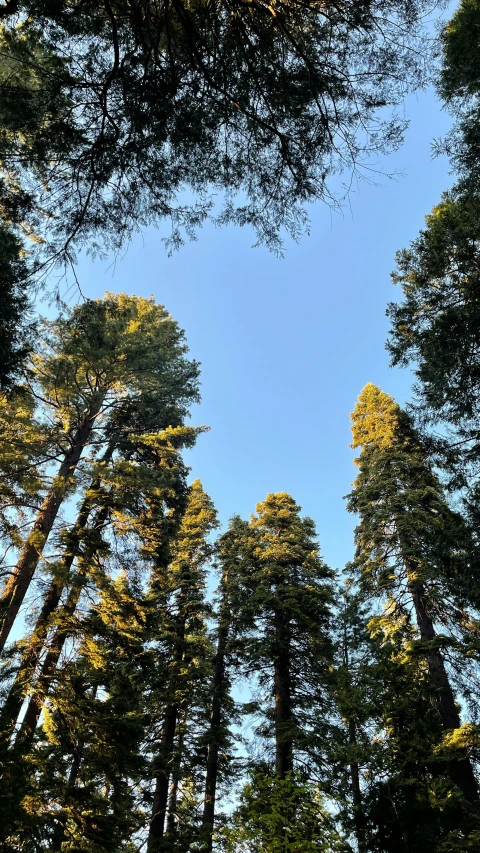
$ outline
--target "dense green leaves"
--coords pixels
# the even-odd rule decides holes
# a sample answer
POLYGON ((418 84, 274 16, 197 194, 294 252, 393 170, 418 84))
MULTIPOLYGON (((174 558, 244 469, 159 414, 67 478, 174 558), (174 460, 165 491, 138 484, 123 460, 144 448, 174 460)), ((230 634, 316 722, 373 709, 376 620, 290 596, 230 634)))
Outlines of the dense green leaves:
POLYGON ((261 3, 158 3, 115 0, 97 2, 42 3, 26 0, 2 15, 0 82, 2 194, 6 217, 45 239, 46 257, 71 261, 75 247, 107 245, 117 247, 138 227, 165 217, 173 219, 173 242, 179 242, 182 230, 194 229, 210 211, 212 189, 226 192, 225 205, 215 214, 220 222, 252 223, 261 241, 276 247, 283 227, 296 234, 304 225, 303 203, 316 198, 332 200, 325 180, 332 171, 346 168, 359 172, 373 151, 396 146, 404 125, 380 110, 397 105, 408 90, 421 84, 427 73, 428 42, 422 19, 430 5, 420 0, 376 0, 372 3, 277 3, 271 7, 261 3), (185 185, 192 191, 194 199, 184 204, 178 196, 185 185))

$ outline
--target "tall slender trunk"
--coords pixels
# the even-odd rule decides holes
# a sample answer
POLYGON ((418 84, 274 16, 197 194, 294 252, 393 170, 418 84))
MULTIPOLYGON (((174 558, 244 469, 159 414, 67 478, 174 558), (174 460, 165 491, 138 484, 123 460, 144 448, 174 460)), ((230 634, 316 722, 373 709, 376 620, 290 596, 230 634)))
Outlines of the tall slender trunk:
MULTIPOLYGON (((358 853, 367 853, 365 833, 365 822, 360 782, 359 766, 357 760, 350 760, 350 781, 352 793, 353 805, 353 811, 355 831, 355 836, 357 841, 358 853)), ((349 743, 350 747, 355 747, 357 743, 356 728, 356 724, 354 719, 350 719, 348 723, 349 743)))
MULTIPOLYGON (((68 534, 64 553, 59 569, 54 574, 44 600, 43 605, 28 643, 23 653, 17 675, 4 704, 0 716, 0 730, 2 738, 9 739, 15 727, 27 690, 33 679, 45 642, 51 622, 51 617, 58 607, 71 568, 80 548, 82 534, 86 527, 90 513, 93 507, 93 500, 92 493, 97 491, 101 482, 97 477, 90 486, 88 495, 84 500, 77 517, 75 524, 68 534)), ((113 447, 108 449, 101 461, 106 461, 112 456, 113 447)))
POLYGON ((275 636, 274 675, 275 705, 275 724, 276 758, 275 762, 276 774, 282 780, 293 768, 293 750, 291 730, 292 717, 289 626, 281 612, 275 613, 275 636))
MULTIPOLYGON (((349 766, 350 776, 350 782, 353 804, 353 813, 356 842, 357 840, 358 853, 367 853, 367 848, 365 830, 365 819, 360 782, 360 775, 358 762, 354 757, 357 744, 357 726, 354 716, 348 717, 348 740, 351 751, 351 757, 349 766)), ((343 636, 343 648, 344 666, 347 679, 347 690, 351 683, 349 646, 347 630, 345 624, 343 636)))
POLYGON ((175 773, 171 779, 168 800, 168 805, 166 829, 166 834, 172 836, 177 831, 177 803, 179 783, 179 774, 175 773))
POLYGON ((168 705, 165 711, 164 722, 160 746, 160 756, 161 764, 156 776, 154 798, 147 847, 148 853, 155 853, 159 850, 164 833, 168 798, 168 789, 171 760, 173 754, 174 742, 178 712, 178 707, 174 705, 168 705))
POLYGON ((177 809, 178 794, 180 778, 180 762, 184 745, 185 733, 187 722, 187 718, 188 708, 183 711, 176 751, 178 759, 175 766, 172 771, 170 787, 168 799, 168 808, 166 829, 166 833, 171 836, 175 834, 178 828, 177 809))
MULTIPOLYGON (((434 690, 436 706, 444 729, 458 729, 461 725, 460 717, 456 706, 454 694, 450 684, 442 655, 438 650, 431 650, 428 654, 427 660, 430 680, 434 690)), ((406 560, 406 564, 409 587, 411 593, 421 640, 425 642, 433 640, 436 634, 433 622, 428 609, 428 599, 423 582, 417 579, 418 568, 414 560, 406 560)), ((478 802, 478 787, 471 763, 467 755, 461 758, 449 761, 448 766, 448 771, 452 780, 459 788, 467 800, 474 802, 478 802)))
MULTIPOLYGON (((88 575, 88 564, 92 559, 99 545, 91 544, 82 556, 83 567, 79 567, 62 610, 62 617, 66 617, 66 622, 58 627, 53 637, 42 665, 36 685, 36 689, 29 702, 20 729, 18 737, 23 746, 28 745, 33 737, 51 681, 66 641, 70 635, 72 629, 68 623, 75 611, 88 575)), ((102 528, 109 514, 110 508, 104 505, 99 511, 96 517, 94 530, 98 531, 102 528)))
POLYGON ((218 763, 219 747, 221 736, 222 709, 225 696, 225 659, 227 643, 230 629, 231 615, 228 594, 225 589, 227 581, 224 576, 223 581, 224 591, 220 614, 212 691, 212 699, 206 772, 204 803, 202 822, 205 853, 211 853, 213 846, 213 834, 215 814, 215 803, 218 774, 218 763))
MULTIPOLYGON (((165 822, 167 810, 171 765, 174 752, 174 743, 179 710, 178 703, 169 703, 165 710, 164 722, 160 744, 159 765, 155 780, 155 788, 151 819, 147 843, 147 853, 156 853, 161 850, 165 827, 165 822)), ((177 679, 183 658, 183 649, 186 620, 182 618, 178 626, 175 647, 173 656, 172 679, 174 686, 177 679)))
POLYGON ((44 500, 27 541, 21 552, 13 573, 6 585, 0 599, 0 652, 4 648, 16 618, 32 580, 43 550, 69 486, 74 472, 82 455, 83 450, 89 439, 104 399, 104 395, 98 395, 77 431, 69 450, 65 455, 51 488, 44 500))

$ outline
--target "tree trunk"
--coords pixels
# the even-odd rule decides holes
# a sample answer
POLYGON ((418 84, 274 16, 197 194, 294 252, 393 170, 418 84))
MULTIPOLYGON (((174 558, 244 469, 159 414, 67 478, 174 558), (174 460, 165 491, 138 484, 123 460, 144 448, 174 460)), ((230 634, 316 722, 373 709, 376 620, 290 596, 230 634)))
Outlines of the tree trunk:
MULTIPOLYGON (((460 728, 461 722, 442 655, 438 650, 433 650, 428 653, 428 666, 431 683, 434 689, 436 706, 443 726, 446 730, 460 728)), ((416 578, 417 566, 413 560, 406 560, 407 574, 421 639, 424 643, 433 640, 436 635, 432 619, 428 610, 428 600, 423 583, 416 578)), ((466 799, 472 802, 478 801, 478 787, 471 763, 467 756, 448 762, 448 772, 453 782, 459 787, 466 799)))
MULTIPOLYGON (((18 736, 23 745, 28 745, 33 737, 42 709, 45 698, 47 696, 51 679, 55 671, 65 643, 71 632, 68 623, 57 628, 46 655, 37 681, 35 694, 30 699, 18 736)), ((97 544, 91 544, 82 558, 85 567, 79 569, 72 582, 71 588, 61 614, 70 619, 75 611, 87 578, 88 565, 98 548, 97 544)), ((94 529, 97 531, 101 529, 110 511, 108 506, 104 506, 97 514, 94 529)))
POLYGON ((161 741, 161 769, 157 772, 153 805, 147 847, 147 853, 157 853, 160 847, 164 832, 168 798, 168 787, 170 772, 170 765, 173 752, 175 733, 179 708, 175 705, 168 705, 165 712, 164 722, 161 741))
POLYGON ((275 764, 276 774, 282 780, 293 768, 291 725, 292 719, 290 661, 290 646, 288 625, 278 611, 275 615, 275 636, 274 675, 275 705, 275 724, 276 758, 275 764))
MULTIPOLYGON (((168 799, 170 771, 174 750, 174 743, 177 724, 179 707, 177 703, 171 703, 166 707, 160 747, 160 768, 155 780, 155 789, 152 813, 147 844, 147 853, 157 853, 161 848, 165 827, 168 799)), ((177 631, 176 644, 173 656, 172 679, 174 686, 183 658, 183 647, 185 635, 185 618, 181 618, 177 631)))
POLYGON ((166 833, 170 836, 174 835, 178 829, 177 808, 178 793, 180 778, 180 764, 184 743, 185 731, 187 723, 187 715, 188 709, 183 712, 176 752, 178 760, 173 768, 171 775, 171 781, 168 802, 168 808, 166 829, 166 833))
POLYGON ((77 432, 69 450, 65 455, 51 488, 44 500, 27 541, 20 555, 14 571, 6 585, 0 600, 0 652, 4 648, 16 617, 22 604, 50 533, 84 448, 88 441, 103 402, 103 395, 98 397, 85 416, 77 432))
MULTIPOLYGON (((350 763, 350 776, 353 804, 353 809, 355 832, 357 843, 358 853, 367 853, 365 833, 365 823, 360 783, 360 778, 358 762, 352 760, 350 763)), ((354 719, 350 719, 348 723, 349 737, 349 745, 354 748, 357 742, 356 733, 356 725, 354 719)))
POLYGON ((218 760, 222 711, 222 707, 225 696, 225 657, 230 625, 231 614, 227 599, 227 594, 225 591, 220 615, 212 692, 213 692, 211 709, 209 739, 206 771, 204 805, 202 824, 205 840, 204 845, 205 853, 211 853, 213 846, 213 834, 215 814, 215 803, 218 772, 218 760))
MULTIPOLYGON (((81 535, 87 524, 89 516, 93 506, 93 500, 90 495, 83 502, 75 523, 68 536, 63 557, 60 568, 53 576, 45 597, 43 605, 29 641, 24 651, 17 675, 2 709, 0 716, 0 728, 1 736, 9 740, 14 729, 28 688, 31 683, 42 652, 51 621, 51 617, 58 607, 70 570, 75 559, 78 554, 81 541, 81 535)), ((90 486, 89 492, 97 491, 101 482, 97 478, 90 486)), ((106 453, 102 461, 106 460, 106 453)))

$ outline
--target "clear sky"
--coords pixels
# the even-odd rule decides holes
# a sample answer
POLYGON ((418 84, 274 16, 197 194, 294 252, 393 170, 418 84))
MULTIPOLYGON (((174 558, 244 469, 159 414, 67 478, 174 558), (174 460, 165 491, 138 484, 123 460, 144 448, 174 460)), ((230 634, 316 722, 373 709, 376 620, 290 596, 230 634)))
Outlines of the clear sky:
POLYGON ((452 180, 445 160, 431 160, 431 140, 445 132, 449 122, 431 91, 409 99, 405 109, 411 123, 403 146, 397 153, 376 163, 386 171, 404 173, 394 180, 378 176, 378 184, 354 187, 343 217, 318 203, 311 211, 311 235, 297 244, 286 241, 286 258, 279 260, 264 249, 251 249, 255 237, 248 230, 203 228, 196 243, 188 244, 169 259, 154 229, 135 239, 113 270, 109 263, 82 261, 78 270, 84 295, 98 297, 106 290, 151 295, 164 304, 185 330, 192 355, 202 363, 202 404, 193 411, 193 422, 208 424, 212 431, 200 437, 196 449, 189 454, 192 476, 199 477, 215 502, 223 523, 236 511, 246 518, 269 491, 288 491, 317 524, 323 556, 331 566, 342 567, 353 555, 352 533, 354 519, 346 513, 343 499, 355 475, 350 444, 349 414, 362 387, 371 380, 402 402, 408 399, 411 379, 407 371, 390 370, 384 346, 388 324, 384 314, 387 302, 399 295, 389 282, 395 251, 407 245, 422 226, 423 218, 452 180))

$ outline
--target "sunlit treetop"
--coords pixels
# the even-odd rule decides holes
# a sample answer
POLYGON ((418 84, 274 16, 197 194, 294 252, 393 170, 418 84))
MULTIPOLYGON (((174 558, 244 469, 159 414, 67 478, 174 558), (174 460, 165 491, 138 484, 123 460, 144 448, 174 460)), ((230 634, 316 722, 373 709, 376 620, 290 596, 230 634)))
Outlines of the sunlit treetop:
POLYGON ((359 396, 354 410, 350 417, 352 422, 352 448, 375 447, 379 449, 384 449, 394 444, 397 437, 400 408, 393 398, 372 383, 368 383, 363 389, 359 396))

